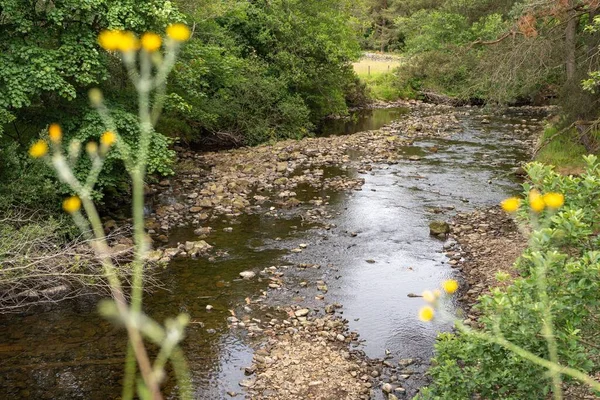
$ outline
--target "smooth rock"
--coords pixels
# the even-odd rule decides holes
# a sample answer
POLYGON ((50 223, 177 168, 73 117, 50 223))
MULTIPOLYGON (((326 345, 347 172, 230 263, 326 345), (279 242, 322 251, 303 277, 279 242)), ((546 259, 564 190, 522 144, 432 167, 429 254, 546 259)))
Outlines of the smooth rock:
POLYGON ((252 271, 243 271, 238 274, 244 279, 251 279, 255 277, 256 275, 256 273, 252 271))

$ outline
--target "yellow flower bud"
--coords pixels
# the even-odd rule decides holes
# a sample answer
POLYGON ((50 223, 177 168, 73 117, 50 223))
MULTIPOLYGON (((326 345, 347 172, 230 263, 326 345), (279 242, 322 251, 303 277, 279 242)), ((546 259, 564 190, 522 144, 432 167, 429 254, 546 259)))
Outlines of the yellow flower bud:
POLYGON ((80 198, 76 196, 73 196, 68 198, 63 201, 63 209, 67 212, 72 214, 80 210, 81 206, 81 202, 80 198))
POLYGON ((534 212, 538 213, 544 210, 545 206, 545 203, 542 196, 536 189, 530 191, 529 196, 529 203, 531 208, 534 212))
POLYGON ((432 320, 435 314, 435 313, 434 309, 430 306, 425 306, 420 309, 419 314, 419 319, 424 322, 428 322, 432 320))
POLYGON ((89 98, 92 105, 94 106, 98 106, 102 104, 103 100, 103 95, 101 90, 97 88, 92 88, 88 93, 89 98))
POLYGON ((33 158, 40 158, 46 155, 48 151, 48 144, 43 140, 39 140, 31 146, 29 150, 29 155, 33 158))
POLYGON ((48 130, 50 139, 52 142, 57 144, 61 142, 62 136, 62 131, 61 127, 57 124, 56 125, 55 123, 50 125, 48 130))
POLYGON ((174 40, 179 42, 183 42, 189 40, 191 33, 190 29, 184 24, 180 23, 176 23, 168 26, 166 32, 167 36, 174 40))
POLYGON ((513 212, 517 211, 520 205, 521 201, 518 197, 514 197, 506 199, 500 203, 503 210, 509 213, 513 213, 513 212))
POLYGON ((543 200, 546 206, 547 206, 552 209, 557 209, 563 206, 564 204, 564 195, 560 193, 551 192, 543 195, 543 200))
POLYGON ((105 147, 109 147, 115 143, 117 139, 116 134, 111 131, 107 131, 102 134, 102 135, 100 139, 100 143, 105 147))
POLYGON ((86 145, 86 151, 90 156, 95 155, 98 151, 98 146, 96 142, 88 142, 86 145))
POLYGON ((162 45, 162 41, 161 37, 157 34, 150 32, 143 34, 141 38, 141 44, 142 48, 149 52, 153 52, 159 49, 162 45))
POLYGON ((422 296, 425 301, 429 303, 434 303, 437 299, 435 295, 432 291, 428 290, 427 290, 422 293, 422 296))
POLYGON ((453 294, 454 293, 458 290, 459 286, 458 282, 455 280, 447 280, 443 282, 442 287, 445 292, 449 294, 453 294))

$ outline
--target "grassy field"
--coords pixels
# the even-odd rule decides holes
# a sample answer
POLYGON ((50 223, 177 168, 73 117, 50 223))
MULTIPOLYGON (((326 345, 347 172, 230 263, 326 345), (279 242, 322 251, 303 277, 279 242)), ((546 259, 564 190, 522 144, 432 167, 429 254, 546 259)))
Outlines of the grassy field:
POLYGON ((359 61, 353 64, 355 71, 359 77, 372 76, 379 75, 390 72, 401 64, 400 60, 376 60, 364 58, 359 61))

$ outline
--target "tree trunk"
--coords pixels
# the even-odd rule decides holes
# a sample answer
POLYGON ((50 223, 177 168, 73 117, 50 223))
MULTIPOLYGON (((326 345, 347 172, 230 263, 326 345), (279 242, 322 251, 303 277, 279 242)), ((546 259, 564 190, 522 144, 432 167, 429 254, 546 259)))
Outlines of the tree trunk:
POLYGON ((571 17, 567 24, 565 35, 566 59, 566 72, 567 82, 571 82, 575 79, 576 73, 576 38, 578 23, 578 18, 571 17))

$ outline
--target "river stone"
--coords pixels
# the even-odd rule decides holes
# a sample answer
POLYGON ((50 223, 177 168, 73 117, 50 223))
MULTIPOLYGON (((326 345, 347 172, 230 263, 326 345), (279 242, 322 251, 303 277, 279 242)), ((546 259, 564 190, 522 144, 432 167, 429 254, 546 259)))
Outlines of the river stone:
POLYGON ((295 316, 298 317, 303 317, 309 314, 310 310, 308 309, 300 309, 295 311, 295 316))
POLYGON ((387 393, 391 393, 393 389, 392 385, 388 383, 384 383, 386 384, 382 385, 382 390, 387 393))
POLYGON ((241 386, 244 387, 249 388, 255 385, 256 380, 254 379, 246 379, 239 382, 240 387, 241 386))
POLYGON ((284 172, 286 171, 288 167, 288 163, 286 162, 279 162, 277 165, 277 172, 284 172))
POLYGON ((252 271, 243 271, 242 273, 241 271, 239 275, 244 279, 251 279, 255 277, 256 275, 256 273, 252 271))
POLYGON ((399 360, 398 364, 402 367, 406 367, 414 363, 415 361, 415 360, 411 358, 406 358, 408 359, 403 359, 399 360))
POLYGON ((206 235, 211 233, 212 229, 211 227, 201 227, 194 230, 194 234, 199 236, 202 235, 206 235))
POLYGON ((185 244, 185 249, 188 254, 193 257, 205 252, 212 248, 213 247, 206 242, 207 241, 202 240, 194 242, 188 240, 185 244))
POLYGON ((432 221, 429 226, 431 235, 444 235, 449 233, 450 231, 450 227, 448 223, 444 221, 432 221))
POLYGON ((163 256, 163 251, 159 250, 154 250, 149 252, 148 252, 145 257, 145 259, 149 262, 158 262, 163 256))

